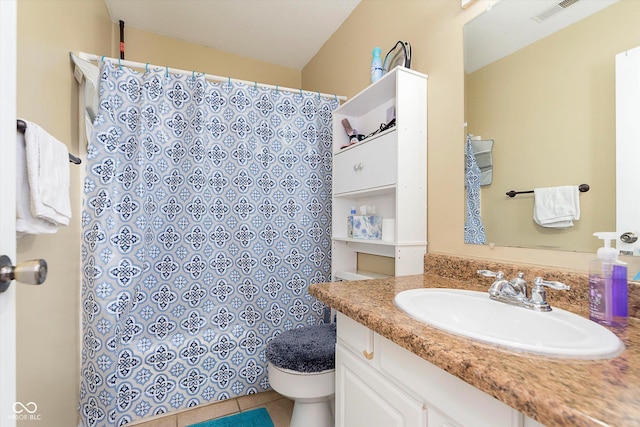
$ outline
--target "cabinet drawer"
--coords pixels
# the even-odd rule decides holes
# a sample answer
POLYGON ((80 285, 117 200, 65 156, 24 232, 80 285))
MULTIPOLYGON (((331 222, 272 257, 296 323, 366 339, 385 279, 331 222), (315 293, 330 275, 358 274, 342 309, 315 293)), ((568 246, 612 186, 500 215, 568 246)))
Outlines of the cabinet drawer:
POLYGON ((338 341, 348 347, 362 359, 370 360, 373 359, 374 353, 374 344, 373 331, 364 326, 352 319, 339 312, 337 314, 337 331, 338 341))
POLYGON ((334 156, 333 173, 333 192, 337 194, 373 188, 395 184, 397 172, 397 132, 393 131, 370 141, 362 143, 343 152, 338 153, 334 156))

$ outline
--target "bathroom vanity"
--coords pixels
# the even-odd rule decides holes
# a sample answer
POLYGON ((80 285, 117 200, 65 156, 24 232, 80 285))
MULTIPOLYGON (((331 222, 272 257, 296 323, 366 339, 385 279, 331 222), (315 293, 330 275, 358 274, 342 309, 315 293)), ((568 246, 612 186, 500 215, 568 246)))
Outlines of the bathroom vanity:
POLYGON ((337 322, 339 326, 336 353, 336 425, 344 427, 361 426, 373 427, 430 426, 447 427, 462 426, 489 427, 502 426, 516 427, 541 425, 512 408, 410 352, 339 312, 337 322))
MULTIPOLYGON (((338 311, 338 340, 336 350, 336 427, 375 426, 435 426, 439 427, 476 426, 507 426, 514 427, 548 425, 596 426, 607 425, 623 426, 640 425, 640 320, 630 317, 628 328, 617 333, 627 348, 616 358, 597 360, 560 359, 515 352, 450 334, 415 320, 393 305, 394 296, 403 290, 428 287, 487 291, 490 281, 474 278, 475 271, 479 266, 496 269, 505 268, 450 257, 429 255, 432 264, 441 270, 419 275, 347 282, 316 284, 309 288, 312 294, 338 311)), ((570 274, 566 278, 552 277, 571 283, 573 294, 550 294, 550 304, 585 316, 588 284, 582 275, 570 274)), ((546 272, 524 270, 526 279, 546 272)))

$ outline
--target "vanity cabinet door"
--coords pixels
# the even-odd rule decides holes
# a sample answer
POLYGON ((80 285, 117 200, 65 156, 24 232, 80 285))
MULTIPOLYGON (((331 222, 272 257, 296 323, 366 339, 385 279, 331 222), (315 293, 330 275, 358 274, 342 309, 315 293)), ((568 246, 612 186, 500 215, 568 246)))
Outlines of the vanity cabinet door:
POLYGON ((524 416, 524 427, 545 427, 544 425, 533 419, 527 416, 524 416))
POLYGON ((428 414, 428 427, 462 427, 461 425, 452 420, 452 419, 441 412, 433 408, 429 407, 428 414))
POLYGON ((405 393, 395 386, 340 344, 336 348, 336 427, 426 427, 426 409, 422 403, 405 393))
POLYGON ((429 417, 429 427, 523 427, 522 414, 507 405, 436 366, 383 337, 374 333, 375 356, 378 362, 379 372, 387 378, 391 378, 427 402, 429 417))

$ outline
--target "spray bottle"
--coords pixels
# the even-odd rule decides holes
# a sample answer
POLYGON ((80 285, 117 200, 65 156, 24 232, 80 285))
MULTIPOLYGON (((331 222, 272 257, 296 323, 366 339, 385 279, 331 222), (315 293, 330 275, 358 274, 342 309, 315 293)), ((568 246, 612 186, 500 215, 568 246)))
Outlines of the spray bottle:
POLYGON ((383 69, 382 68, 381 51, 380 47, 375 47, 372 52, 371 73, 371 83, 375 82, 382 77, 382 73, 383 69))
POLYGON ((596 232, 593 235, 604 241, 604 247, 598 249, 597 258, 591 261, 589 267, 589 282, 590 290, 589 297, 590 319, 602 324, 612 326, 626 326, 628 314, 628 301, 627 270, 626 263, 618 260, 618 253, 616 249, 611 247, 611 241, 618 239, 615 232, 596 232))

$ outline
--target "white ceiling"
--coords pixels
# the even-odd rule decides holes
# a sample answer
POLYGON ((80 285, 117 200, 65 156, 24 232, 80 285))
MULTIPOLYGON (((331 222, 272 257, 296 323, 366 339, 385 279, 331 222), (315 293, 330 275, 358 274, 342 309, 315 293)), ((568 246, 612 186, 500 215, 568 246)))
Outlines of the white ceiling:
POLYGON ((561 0, 501 0, 464 26, 464 38, 465 72, 470 73, 512 53, 565 27, 581 20, 615 3, 620 0, 579 0, 564 9, 558 8, 558 4, 565 3, 561 0), (538 22, 532 18, 546 12, 556 12, 542 22, 538 22))
POLYGON ((303 68, 344 21, 361 0, 105 0, 112 20, 117 23, 120 19, 125 22, 125 48, 126 44, 126 28, 130 27, 181 40, 206 46, 223 51, 298 70, 303 68))

